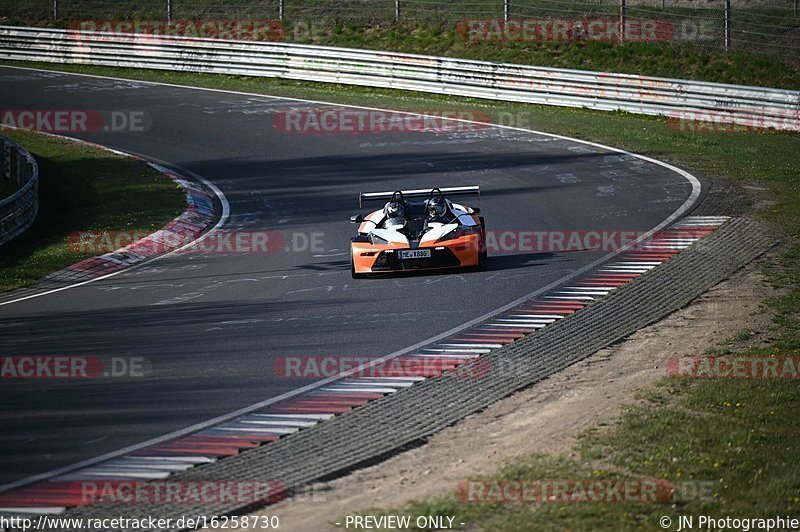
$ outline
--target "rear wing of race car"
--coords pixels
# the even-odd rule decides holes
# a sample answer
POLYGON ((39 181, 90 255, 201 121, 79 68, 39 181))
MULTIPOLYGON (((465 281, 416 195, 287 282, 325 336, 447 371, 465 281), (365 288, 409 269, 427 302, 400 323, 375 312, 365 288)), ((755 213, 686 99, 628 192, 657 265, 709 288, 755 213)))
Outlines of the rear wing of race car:
MULTIPOLYGON (((476 195, 480 198, 480 187, 476 185, 474 186, 452 187, 440 188, 441 193, 446 197, 455 196, 476 195)), ((389 201, 395 193, 394 190, 389 192, 378 192, 360 193, 359 198, 359 208, 363 207, 364 203, 372 201, 389 201)), ((417 189, 413 190, 400 190, 404 198, 426 198, 430 196, 432 189, 417 189)))

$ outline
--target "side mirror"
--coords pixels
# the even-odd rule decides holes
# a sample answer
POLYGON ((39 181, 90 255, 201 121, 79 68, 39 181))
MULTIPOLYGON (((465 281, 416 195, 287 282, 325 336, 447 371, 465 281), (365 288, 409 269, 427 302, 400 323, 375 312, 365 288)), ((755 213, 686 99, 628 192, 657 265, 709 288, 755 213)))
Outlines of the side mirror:
POLYGON ((473 207, 472 210, 474 214, 479 214, 481 213, 481 209, 478 207, 473 207))
POLYGON ((350 217, 350 223, 359 223, 363 222, 363 218, 361 214, 357 214, 350 217))

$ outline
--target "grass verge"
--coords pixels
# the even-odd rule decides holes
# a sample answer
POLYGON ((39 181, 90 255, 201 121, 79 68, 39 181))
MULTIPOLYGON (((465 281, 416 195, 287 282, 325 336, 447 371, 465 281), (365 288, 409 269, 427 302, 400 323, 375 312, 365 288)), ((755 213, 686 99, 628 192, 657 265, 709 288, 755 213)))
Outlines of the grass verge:
MULTIPOLYGON (((361 510, 363 515, 454 515, 456 523, 468 523, 470 529, 513 531, 542 530, 661 530, 664 515, 672 520, 668 530, 676 530, 679 516, 693 517, 696 525, 700 515, 721 519, 728 517, 741 519, 787 517, 797 517, 800 510, 800 466, 795 459, 798 448, 795 412, 800 402, 800 390, 794 381, 702 380, 665 379, 640 393, 641 405, 627 408, 609 430, 592 429, 582 434, 573 453, 576 457, 536 455, 505 467, 492 476, 478 480, 501 487, 504 481, 580 480, 584 481, 651 480, 665 481, 676 488, 678 497, 657 502, 496 503, 490 496, 490 502, 467 502, 453 492, 439 497, 414 501, 401 508, 361 510)), ((776 349, 746 350, 743 356, 768 356, 781 351, 776 349)))
MULTIPOLYGON (((610 431, 590 431, 580 439, 577 459, 538 455, 497 472, 496 479, 576 479, 657 478, 672 482, 707 481, 714 487, 708 499, 689 499, 669 505, 616 504, 528 505, 465 504, 453 495, 418 501, 403 509, 369 510, 370 514, 452 515, 474 527, 496 530, 623 530, 659 528, 660 515, 716 515, 747 516, 797 515, 800 511, 800 468, 794 458, 800 450, 795 417, 800 404, 800 390, 794 381, 666 380, 641 394, 645 404, 626 410, 610 431)), ((788 241, 781 259, 767 268, 770 280, 786 294, 768 302, 775 319, 771 348, 743 351, 744 355, 796 354, 800 349, 800 216, 800 134, 736 132, 690 132, 676 130, 661 118, 475 100, 385 90, 276 80, 101 68, 47 66, 65 70, 238 91, 398 109, 463 110, 488 114, 496 122, 601 142, 676 163, 715 179, 761 184, 770 190, 773 200, 754 214, 770 224, 788 241)), ((721 345, 720 353, 731 351, 744 334, 721 345)))
POLYGON ((69 234, 78 231, 97 230, 120 231, 153 230, 159 228, 183 211, 185 204, 184 195, 174 182, 138 160, 122 156, 94 147, 68 140, 26 131, 4 131, 3 134, 19 143, 37 159, 40 171, 39 196, 39 215, 27 233, 0 248, 0 290, 8 290, 30 284, 50 273, 94 254, 70 248, 67 239, 69 234))

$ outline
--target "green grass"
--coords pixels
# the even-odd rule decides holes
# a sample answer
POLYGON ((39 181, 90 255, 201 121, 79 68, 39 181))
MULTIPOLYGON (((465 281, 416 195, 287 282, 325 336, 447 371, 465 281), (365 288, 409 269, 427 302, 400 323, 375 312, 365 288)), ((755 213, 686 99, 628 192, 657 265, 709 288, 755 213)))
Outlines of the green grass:
POLYGON ((453 515, 468 528, 502 531, 553 530, 658 530, 661 516, 668 516, 676 523, 678 515, 746 518, 797 515, 800 510, 800 465, 795 458, 800 447, 797 441, 796 409, 800 403, 800 389, 795 382, 713 381, 693 382, 665 379, 644 394, 648 400, 642 405, 627 409, 610 430, 593 429, 583 434, 575 450, 576 458, 536 455, 505 467, 487 479, 495 480, 665 480, 678 489, 679 495, 675 499, 649 503, 626 502, 604 503, 480 503, 463 501, 455 492, 413 502, 401 508, 365 508, 358 513, 370 515, 453 515))
POLYGON ((38 161, 40 172, 39 195, 39 214, 32 227, 23 235, 0 248, 0 290, 8 290, 32 283, 48 274, 92 255, 71 249, 66 242, 71 232, 90 230, 152 230, 161 227, 185 209, 185 197, 174 182, 138 160, 113 154, 104 150, 67 140, 30 132, 5 130, 4 134, 26 148, 38 161))
MULTIPOLYGON (((592 430, 583 435, 575 451, 576 457, 534 456, 502 469, 494 477, 503 479, 663 479, 673 482, 700 481, 714 487, 708 500, 688 498, 673 504, 582 504, 508 505, 464 503, 451 493, 392 509, 366 509, 361 513, 452 514, 473 528, 508 531, 545 530, 658 530, 661 515, 723 515, 740 516, 797 515, 800 511, 800 471, 796 413, 800 407, 800 389, 794 381, 696 381, 665 379, 656 386, 639 392, 642 405, 626 410, 611 428, 592 430)), ((773 203, 754 213, 786 239, 782 258, 767 268, 768 278, 786 294, 768 301, 775 318, 768 349, 740 349, 736 352, 758 356, 800 353, 800 216, 800 135, 766 132, 687 133, 673 130, 662 118, 454 98, 387 90, 262 79, 70 66, 59 69, 248 92, 390 108, 463 110, 488 114, 495 121, 600 142, 666 160, 715 179, 761 182, 770 190, 773 203)), ((750 331, 742 331, 723 342, 726 352, 750 339, 750 331)))
MULTIPOLYGON (((662 516, 672 518, 672 531, 679 516, 748 518, 795 517, 800 513, 800 465, 795 458, 800 448, 795 412, 800 404, 800 389, 795 381, 719 380, 697 380, 666 378, 636 394, 641 404, 626 408, 611 426, 599 426, 582 433, 570 456, 534 455, 506 466, 493 475, 471 479, 487 481, 606 480, 663 481, 676 488, 676 496, 654 502, 574 503, 466 502, 455 485, 450 493, 415 501, 399 508, 364 508, 355 513, 362 515, 448 515, 471 530, 515 531, 600 530, 659 530, 662 516)), ((787 352, 774 347, 765 349, 745 349, 743 356, 764 357, 787 352)), ((722 343, 731 346, 750 339, 750 331, 741 331, 722 343)), ((784 336, 795 337, 790 330, 783 329, 784 336)))

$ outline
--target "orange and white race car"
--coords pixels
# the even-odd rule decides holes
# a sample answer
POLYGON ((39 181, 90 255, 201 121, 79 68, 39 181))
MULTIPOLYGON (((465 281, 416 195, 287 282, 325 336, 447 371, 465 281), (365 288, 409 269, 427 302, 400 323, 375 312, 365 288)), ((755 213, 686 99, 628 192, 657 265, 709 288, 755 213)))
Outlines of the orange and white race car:
POLYGON ((455 268, 483 268, 487 257, 485 225, 478 208, 452 202, 446 197, 481 194, 478 186, 459 187, 368 193, 360 193, 359 205, 363 207, 364 203, 378 201, 386 202, 383 208, 372 212, 364 217, 360 214, 352 216, 350 222, 359 224, 357 235, 351 239, 351 272, 354 279, 372 273, 378 273, 455 268))

